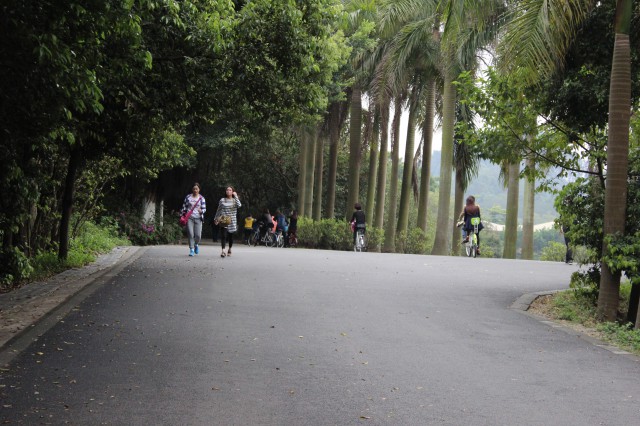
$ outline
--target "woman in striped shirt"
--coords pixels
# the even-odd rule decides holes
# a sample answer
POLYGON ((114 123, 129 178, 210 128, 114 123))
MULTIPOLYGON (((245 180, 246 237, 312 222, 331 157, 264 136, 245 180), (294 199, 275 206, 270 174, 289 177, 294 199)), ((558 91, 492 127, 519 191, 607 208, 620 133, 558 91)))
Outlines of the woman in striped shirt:
POLYGON ((219 202, 217 211, 214 217, 214 222, 216 225, 220 224, 221 240, 221 244, 222 248, 221 257, 230 256, 232 255, 233 235, 237 229, 237 211, 241 204, 237 194, 232 186, 227 186, 225 193, 225 197, 221 198, 219 202), (226 225, 220 218, 224 216, 230 217, 230 222, 226 225), (227 253, 225 253, 226 240, 229 246, 227 253))

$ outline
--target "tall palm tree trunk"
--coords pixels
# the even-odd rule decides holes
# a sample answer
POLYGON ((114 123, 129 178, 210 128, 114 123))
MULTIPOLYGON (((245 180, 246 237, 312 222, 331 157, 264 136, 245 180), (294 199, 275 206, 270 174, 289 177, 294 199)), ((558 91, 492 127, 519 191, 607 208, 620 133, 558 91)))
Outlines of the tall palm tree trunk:
POLYGON ((329 143, 330 147, 329 152, 329 161, 327 181, 326 205, 325 216, 328 218, 334 218, 335 212, 336 184, 339 146, 340 120, 340 113, 341 107, 339 102, 333 102, 329 109, 329 143))
MULTIPOLYGON (((455 184, 454 207, 454 216, 456 219, 463 208, 464 200, 464 193, 465 189, 462 184, 464 180, 462 167, 460 164, 456 164, 455 184)), ((454 220, 452 235, 452 255, 458 255, 460 251, 461 228, 457 227, 454 220)))
POLYGON ((325 136, 324 132, 318 131, 315 143, 315 172, 314 176, 315 180, 314 185, 314 195, 315 197, 313 205, 313 219, 316 221, 321 221, 323 187, 324 149, 324 142, 325 136))
POLYGON ((519 189, 519 162, 512 162, 508 164, 508 187, 505 229, 505 239, 503 253, 503 258, 512 259, 516 259, 516 247, 518 227, 518 211, 519 189))
POLYGON ((412 100, 409 106, 409 113, 406 139, 404 165, 400 199, 400 203, 397 230, 398 233, 406 233, 408 229, 408 223, 410 204, 410 199, 412 191, 411 179, 413 174, 415 135, 415 125, 417 117, 417 111, 418 107, 415 97, 415 89, 412 95, 412 100))
POLYGON ((387 97, 382 103, 380 110, 380 149, 378 173, 376 193, 375 220, 375 227, 381 229, 384 227, 384 217, 386 194, 387 166, 388 162, 389 150, 388 144, 389 138, 389 100, 387 97))
POLYGON ((530 172, 525 181, 524 186, 523 213, 523 227, 522 250, 521 259, 533 260, 533 246, 534 224, 535 202, 535 180, 534 176, 535 168, 535 160, 531 157, 526 160, 527 164, 527 168, 530 172))
POLYGON ((352 90, 350 108, 350 148, 349 159, 348 182, 348 192, 345 216, 346 220, 350 219, 354 204, 358 202, 359 194, 360 157, 362 134, 362 102, 361 91, 358 86, 354 86, 352 90))
POLYGON ((455 114, 456 90, 453 85, 451 76, 447 74, 444 85, 443 98, 442 143, 440 181, 438 209, 436 234, 432 254, 437 255, 447 255, 449 252, 449 247, 450 225, 452 221, 450 210, 453 158, 455 114))
POLYGON ((392 142, 391 161, 392 159, 389 187, 389 205, 387 221, 385 225, 385 239, 383 249, 384 252, 395 252, 396 222, 398 195, 398 184, 399 162, 399 130, 402 111, 402 104, 400 96, 395 99, 394 112, 394 117, 392 123, 392 142))
POLYGON ((375 114, 374 119, 372 135, 370 144, 369 173, 367 193, 365 215, 366 221, 369 223, 373 223, 374 214, 375 198, 376 185, 378 169, 379 154, 380 150, 379 145, 379 126, 380 128, 379 111, 374 108, 371 113, 375 114))
MULTIPOLYGON (((632 11, 632 0, 618 0, 616 11, 616 32, 611 72, 609 110, 609 128, 607 148, 607 170, 605 194, 604 231, 605 241, 603 245, 603 254, 609 253, 606 238, 617 233, 624 234, 627 196, 627 191, 631 87, 630 44, 629 35, 632 11)), ((606 263, 602 261, 602 266, 598 304, 598 314, 603 320, 614 321, 617 315, 619 297, 620 275, 612 273, 606 263)))
POLYGON ((313 193, 315 154, 315 144, 318 136, 314 128, 306 128, 305 132, 307 136, 306 146, 307 144, 306 153, 306 164, 305 187, 305 200, 304 202, 305 208, 304 207, 305 215, 311 217, 313 212, 314 191, 313 193))
POLYGON ((423 145, 422 162, 419 199, 418 204, 418 213, 417 226, 425 232, 427 231, 427 213, 430 185, 431 163, 433 134, 433 130, 435 113, 435 96, 436 88, 435 79, 430 79, 426 88, 427 92, 426 101, 426 113, 422 128, 423 145))
POLYGON ((303 128, 300 128, 299 133, 300 146, 299 151, 299 165, 298 188, 298 197, 297 201, 298 215, 305 216, 306 181, 307 169, 307 163, 306 159, 307 155, 307 135, 303 128))

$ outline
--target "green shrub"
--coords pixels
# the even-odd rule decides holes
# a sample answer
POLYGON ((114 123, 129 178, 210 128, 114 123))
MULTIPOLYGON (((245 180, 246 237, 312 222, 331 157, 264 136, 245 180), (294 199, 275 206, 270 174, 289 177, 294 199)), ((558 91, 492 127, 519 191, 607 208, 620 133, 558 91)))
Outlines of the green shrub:
POLYGON ((131 213, 121 212, 118 221, 120 234, 125 236, 132 244, 142 246, 148 245, 169 244, 173 244, 178 242, 182 236, 183 231, 178 223, 178 219, 173 220, 171 215, 165 216, 170 219, 165 221, 160 225, 157 223, 161 222, 155 218, 146 222, 140 215, 131 213))
POLYGON ((319 246, 322 235, 320 224, 307 217, 303 217, 298 219, 297 237, 298 235, 298 245, 302 247, 311 248, 319 248, 319 246))
POLYGON ((370 227, 366 231, 366 242, 368 251, 380 251, 380 247, 381 247, 384 241, 384 229, 380 228, 370 227))
POLYGON ((21 250, 16 247, 0 251, 0 265, 2 265, 2 270, 0 273, 0 288, 5 289, 18 282, 28 279, 32 274, 34 270, 27 257, 21 250))
MULTIPOLYGON (((318 222, 306 217, 298 219, 298 228, 297 232, 298 240, 298 245, 302 247, 318 249, 345 250, 353 250, 353 235, 349 224, 343 220, 331 219, 323 219, 318 222)), ((383 231, 375 228, 367 228, 366 233, 366 239, 368 248, 376 247, 382 240, 384 233, 383 231)))
POLYGON ((398 234, 396 238, 396 252, 400 253, 415 254, 425 254, 430 245, 429 243, 427 234, 419 228, 414 228, 406 232, 404 231, 398 234))
POLYGON ((545 261, 554 261, 561 262, 565 260, 566 250, 566 246, 560 242, 550 241, 547 246, 543 248, 541 253, 540 260, 545 261))

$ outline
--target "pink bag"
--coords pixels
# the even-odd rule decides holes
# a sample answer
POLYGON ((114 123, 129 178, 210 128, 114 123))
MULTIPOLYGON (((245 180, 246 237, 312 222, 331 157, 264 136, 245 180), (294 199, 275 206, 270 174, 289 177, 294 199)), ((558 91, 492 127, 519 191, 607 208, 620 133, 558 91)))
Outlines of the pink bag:
POLYGON ((181 216, 179 220, 179 224, 183 227, 187 225, 189 219, 193 211, 202 198, 202 196, 201 195, 194 205, 190 210, 190 211, 181 216))

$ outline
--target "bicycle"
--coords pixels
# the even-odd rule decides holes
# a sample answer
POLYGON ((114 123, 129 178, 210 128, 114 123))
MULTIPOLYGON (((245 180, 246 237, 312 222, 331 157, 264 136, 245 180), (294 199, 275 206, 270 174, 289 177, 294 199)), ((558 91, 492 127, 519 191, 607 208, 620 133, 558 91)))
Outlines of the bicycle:
POLYGON ((288 235, 289 245, 289 247, 296 247, 298 243, 297 235, 296 232, 292 232, 290 231, 288 235))
POLYGON ((250 244, 254 246, 264 243, 268 247, 272 247, 276 242, 274 234, 269 230, 264 231, 264 235, 261 235, 261 231, 258 227, 253 233, 250 239, 250 244))
POLYGON ((274 247, 276 247, 280 248, 284 247, 284 239, 283 232, 282 230, 278 230, 277 232, 276 230, 275 236, 274 247))
POLYGON ((365 240, 365 234, 363 229, 357 229, 356 232, 356 237, 354 247, 354 251, 356 252, 360 252, 365 251, 366 247, 365 240))
POLYGON ((470 219, 473 226, 473 231, 467 236, 467 240, 465 242, 465 249, 467 257, 476 257, 478 253, 478 230, 480 222, 480 217, 475 217, 470 219))

